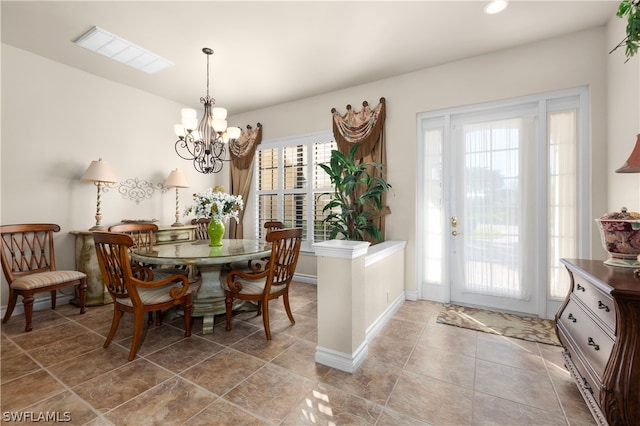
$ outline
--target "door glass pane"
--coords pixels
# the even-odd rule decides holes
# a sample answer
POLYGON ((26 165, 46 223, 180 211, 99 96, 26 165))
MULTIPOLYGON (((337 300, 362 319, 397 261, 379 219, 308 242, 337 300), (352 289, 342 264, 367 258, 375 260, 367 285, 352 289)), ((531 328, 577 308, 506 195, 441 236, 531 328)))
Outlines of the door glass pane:
POLYGON ((463 132, 464 166, 464 235, 464 256, 465 292, 522 299, 526 294, 522 285, 520 262, 522 257, 521 230, 521 197, 520 142, 522 125, 520 118, 464 125, 463 132))
POLYGON ((424 243, 423 254, 423 282, 433 284, 443 284, 444 276, 443 271, 444 247, 443 249, 444 235, 443 184, 443 144, 444 130, 441 126, 437 128, 426 130, 424 134, 425 152, 423 189, 424 193, 422 208, 426 215, 423 227, 423 239, 424 243))
POLYGON ((551 298, 564 298, 569 290, 569 276, 560 261, 561 258, 575 258, 577 254, 577 167, 577 133, 576 129, 577 119, 575 110, 553 112, 548 115, 549 129, 549 159, 548 212, 549 219, 548 234, 548 246, 549 277, 548 294, 551 298))

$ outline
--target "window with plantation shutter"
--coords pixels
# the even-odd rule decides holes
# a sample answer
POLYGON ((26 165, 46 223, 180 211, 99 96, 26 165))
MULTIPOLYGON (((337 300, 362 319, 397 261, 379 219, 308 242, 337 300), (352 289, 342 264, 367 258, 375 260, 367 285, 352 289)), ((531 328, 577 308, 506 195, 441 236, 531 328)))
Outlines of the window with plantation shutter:
POLYGON ((264 142, 257 148, 255 177, 256 197, 256 238, 264 239, 265 230, 263 226, 266 221, 275 220, 282 221, 286 227, 303 227, 303 249, 310 249, 312 243, 328 239, 329 234, 322 220, 327 214, 322 212, 325 204, 330 200, 333 189, 330 179, 318 164, 329 163, 332 150, 337 148, 331 132, 325 133, 271 142, 264 142))

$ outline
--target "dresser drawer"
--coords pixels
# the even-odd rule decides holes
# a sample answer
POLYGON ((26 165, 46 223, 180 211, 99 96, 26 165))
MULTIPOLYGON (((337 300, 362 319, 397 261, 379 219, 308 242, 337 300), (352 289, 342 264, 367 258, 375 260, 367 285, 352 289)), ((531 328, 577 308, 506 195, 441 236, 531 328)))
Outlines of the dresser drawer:
POLYGON ((575 343, 570 335, 566 332, 564 327, 562 326, 558 328, 560 340, 565 344, 567 350, 563 356, 568 356, 572 365, 571 368, 568 364, 567 367, 575 378, 578 386, 591 394, 598 401, 601 388, 601 382, 593 374, 592 368, 588 367, 579 349, 576 349, 575 343))
POLYGON ((569 335, 571 335, 577 347, 584 356, 587 363, 590 364, 600 380, 601 380, 607 363, 612 351, 614 341, 583 309, 577 301, 570 299, 561 316, 560 321, 569 335))
POLYGON ((177 242, 182 242, 189 241, 193 239, 191 229, 177 229, 173 230, 161 230, 156 233, 156 244, 165 244, 177 242))
POLYGON ((572 293, 583 302, 588 309, 602 321, 612 335, 615 335, 615 328, 616 318, 614 302, 611 297, 603 292, 579 274, 574 274, 574 280, 575 286, 572 293))

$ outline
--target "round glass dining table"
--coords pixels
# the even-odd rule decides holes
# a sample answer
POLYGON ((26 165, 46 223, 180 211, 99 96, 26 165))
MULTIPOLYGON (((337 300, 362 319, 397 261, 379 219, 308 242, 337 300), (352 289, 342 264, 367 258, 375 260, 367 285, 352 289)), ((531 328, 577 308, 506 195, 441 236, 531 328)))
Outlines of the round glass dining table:
MULTIPOLYGON (((192 316, 203 317, 203 334, 213 333, 214 315, 225 313, 225 300, 224 291, 221 286, 221 274, 223 266, 228 263, 262 258, 270 255, 272 245, 259 240, 235 239, 224 239, 221 247, 209 247, 209 240, 202 240, 159 245, 154 246, 152 252, 133 252, 131 256, 134 260, 147 264, 162 265, 181 265, 196 266, 201 273, 201 284, 193 301, 192 316)), ((190 268, 192 272, 194 268, 190 268)))

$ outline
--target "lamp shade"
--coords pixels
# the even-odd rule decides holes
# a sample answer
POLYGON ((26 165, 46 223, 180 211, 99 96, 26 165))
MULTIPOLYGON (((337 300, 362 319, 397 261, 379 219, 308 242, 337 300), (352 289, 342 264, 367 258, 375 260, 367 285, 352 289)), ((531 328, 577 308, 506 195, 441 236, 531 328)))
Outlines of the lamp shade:
POLYGON ((617 173, 640 173, 640 134, 638 134, 633 150, 626 162, 620 168, 615 171, 617 173))
POLYGON ((92 161, 82 177, 81 176, 81 181, 95 182, 116 183, 117 181, 109 165, 105 162, 100 159, 97 161, 92 161))
POLYGON ((184 175, 177 168, 171 171, 164 183, 164 186, 168 188, 185 188, 190 187, 184 175))

